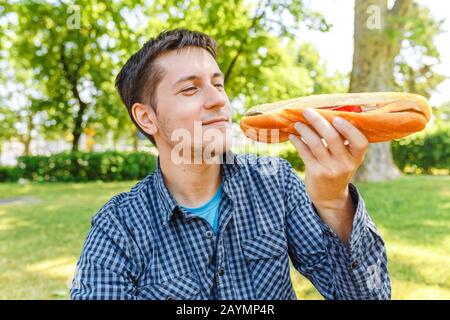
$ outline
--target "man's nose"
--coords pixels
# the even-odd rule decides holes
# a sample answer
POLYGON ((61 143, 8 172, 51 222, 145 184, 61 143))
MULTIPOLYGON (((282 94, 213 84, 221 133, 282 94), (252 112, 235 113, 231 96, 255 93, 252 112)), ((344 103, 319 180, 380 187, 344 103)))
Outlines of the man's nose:
POLYGON ((225 106, 226 102, 226 99, 225 94, 223 91, 219 91, 213 84, 209 85, 206 91, 206 100, 204 104, 204 108, 209 109, 215 107, 221 107, 225 106))

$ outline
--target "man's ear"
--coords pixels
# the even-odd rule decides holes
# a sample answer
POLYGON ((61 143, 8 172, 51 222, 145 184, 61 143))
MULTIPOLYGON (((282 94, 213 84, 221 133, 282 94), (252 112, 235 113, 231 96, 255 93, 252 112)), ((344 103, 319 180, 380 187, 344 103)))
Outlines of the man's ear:
POLYGON ((152 107, 145 104, 139 103, 135 103, 131 108, 132 115, 136 122, 139 126, 143 130, 150 135, 154 135, 158 130, 157 125, 157 120, 156 115, 152 107))

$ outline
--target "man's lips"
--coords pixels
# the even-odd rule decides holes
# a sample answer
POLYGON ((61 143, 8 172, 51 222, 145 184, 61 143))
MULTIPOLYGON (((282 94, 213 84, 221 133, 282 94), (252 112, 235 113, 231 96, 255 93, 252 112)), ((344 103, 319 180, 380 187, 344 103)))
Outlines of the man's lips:
POLYGON ((229 121, 227 117, 217 117, 219 118, 214 118, 209 120, 203 121, 202 125, 208 125, 215 124, 228 123, 229 121))

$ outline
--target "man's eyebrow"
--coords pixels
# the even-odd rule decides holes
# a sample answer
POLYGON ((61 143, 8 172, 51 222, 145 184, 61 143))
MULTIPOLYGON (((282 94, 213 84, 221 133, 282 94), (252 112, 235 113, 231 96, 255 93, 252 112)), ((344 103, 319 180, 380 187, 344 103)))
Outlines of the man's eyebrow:
MULTIPOLYGON (((179 79, 174 85, 176 85, 182 82, 190 80, 197 80, 201 78, 196 75, 188 75, 190 76, 186 76, 179 79)), ((224 78, 224 74, 221 72, 217 72, 213 74, 212 77, 213 78, 219 77, 224 78)))
POLYGON ((212 77, 213 78, 220 77, 224 79, 225 77, 223 73, 221 72, 217 72, 213 74, 212 77))
POLYGON ((176 85, 182 82, 190 80, 194 80, 201 79, 197 76, 195 75, 191 75, 189 76, 183 77, 178 80, 174 85, 176 85))

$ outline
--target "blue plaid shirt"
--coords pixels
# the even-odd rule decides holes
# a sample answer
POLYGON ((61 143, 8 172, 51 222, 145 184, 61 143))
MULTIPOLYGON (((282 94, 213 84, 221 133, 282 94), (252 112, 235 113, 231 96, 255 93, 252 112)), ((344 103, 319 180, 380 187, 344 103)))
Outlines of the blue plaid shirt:
POLYGON ((158 159, 157 169, 126 192, 116 195, 105 204, 94 217, 77 266, 71 289, 71 299, 296 299, 290 276, 290 263, 315 286, 326 299, 390 299, 391 292, 384 241, 367 213, 363 199, 353 184, 348 184, 356 210, 349 247, 345 246, 319 216, 307 195, 304 184, 287 161, 278 157, 260 157, 229 152, 224 155, 221 166, 223 191, 221 201, 218 232, 216 236, 209 223, 200 217, 191 216, 181 208, 165 186, 158 159))

